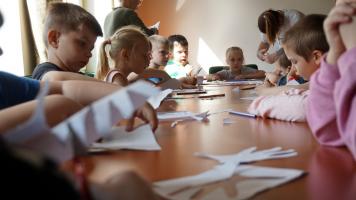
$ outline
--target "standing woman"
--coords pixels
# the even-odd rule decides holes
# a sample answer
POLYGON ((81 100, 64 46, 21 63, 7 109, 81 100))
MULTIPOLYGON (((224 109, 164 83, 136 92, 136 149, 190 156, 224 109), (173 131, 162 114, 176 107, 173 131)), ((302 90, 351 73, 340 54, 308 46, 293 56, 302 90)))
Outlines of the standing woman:
POLYGON ((261 33, 261 41, 259 45, 257 53, 257 57, 261 60, 270 64, 271 64, 277 61, 279 57, 283 52, 280 41, 284 38, 285 33, 297 22, 305 15, 299 11, 293 9, 287 10, 274 10, 270 9, 265 11, 259 16, 258 21, 258 26, 261 33), (276 50, 271 53, 267 52, 271 49, 272 46, 276 50))
POLYGON ((158 33, 158 29, 159 23, 157 23, 151 27, 147 27, 139 17, 136 12, 136 11, 141 4, 142 4, 143 0, 118 0, 119 4, 120 5, 116 8, 106 16, 104 23, 104 38, 107 39, 115 33, 115 31, 124 26, 130 25, 134 25, 139 27, 149 36, 158 33))

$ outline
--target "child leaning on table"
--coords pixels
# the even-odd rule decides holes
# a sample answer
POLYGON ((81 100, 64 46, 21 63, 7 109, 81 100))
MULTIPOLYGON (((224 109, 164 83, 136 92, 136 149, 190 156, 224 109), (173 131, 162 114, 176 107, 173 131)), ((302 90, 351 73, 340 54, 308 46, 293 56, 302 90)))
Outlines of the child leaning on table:
POLYGON ((292 69, 292 64, 285 54, 284 51, 280 51, 282 52, 277 62, 276 63, 275 70, 272 72, 267 72, 266 75, 264 86, 265 87, 281 86, 290 84, 295 81, 295 84, 300 84, 305 82, 304 79, 297 75, 296 74, 296 69, 293 67, 292 69))
MULTIPOLYGON (((0 136, 0 159, 4 164, 0 165, 0 176, 2 181, 7 182, 2 188, 2 195, 9 196, 15 199, 35 198, 36 199, 94 199, 98 200, 119 199, 161 199, 152 190, 149 184, 134 172, 130 171, 126 171, 115 175, 103 182, 94 182, 89 180, 84 183, 82 177, 78 177, 77 181, 68 174, 63 173, 58 166, 50 160, 40 156, 27 149, 23 149, 7 144, 0 136), (13 192, 14 189, 27 192, 13 192)), ((71 106, 74 110, 80 107, 79 104, 93 100, 106 92, 113 92, 119 88, 103 83, 82 81, 72 85, 70 81, 66 82, 49 83, 54 90, 53 92, 59 93, 61 89, 69 99, 57 98, 61 96, 54 96, 45 99, 45 106, 47 111, 48 106, 57 106, 57 114, 64 114, 69 109, 67 105, 77 102, 77 106, 71 106), (91 97, 84 95, 80 97, 76 94, 79 88, 89 86, 86 84, 95 85, 102 88, 99 93, 93 93, 91 97), (72 96, 73 100, 69 101, 72 96)), ((31 100, 37 93, 41 86, 39 81, 15 76, 4 72, 0 72, 0 103, 1 109, 23 101, 31 100), (17 102, 7 101, 7 98, 12 98, 17 95, 25 98, 19 98, 17 102), (9 91, 15 86, 19 86, 16 91, 9 91)), ((12 116, 27 113, 33 111, 36 103, 33 101, 5 109, 0 111, 1 125, 12 116), (7 109, 18 108, 11 111, 7 109)), ((0 134, 11 128, 8 124, 4 124, 7 128, 2 127, 0 134)), ((3 22, 2 15, 0 11, 0 27, 3 22)), ((89 88, 95 89, 93 86, 89 88)), ((18 121, 19 124, 23 122, 18 121)))
POLYGON ((261 70, 254 69, 249 67, 243 66, 244 60, 244 55, 242 49, 239 47, 231 47, 226 50, 226 62, 229 66, 230 69, 222 70, 214 74, 208 76, 207 80, 232 80, 247 79, 264 78, 265 76, 265 72, 261 70))
POLYGON ((128 75, 133 72, 139 75, 139 74, 143 73, 144 70, 149 64, 151 56, 151 46, 149 41, 145 33, 136 26, 130 25, 121 28, 116 31, 111 37, 103 42, 100 48, 100 52, 99 65, 97 69, 96 77, 100 80, 104 80, 109 83, 119 84, 117 85, 125 86, 129 84, 128 79, 128 75), (106 46, 109 46, 108 54, 107 56, 106 50, 106 46))
MULTIPOLYGON (((285 37, 282 41, 284 51, 294 67, 296 68, 298 74, 306 80, 309 80, 311 76, 319 67, 324 53, 328 51, 329 47, 323 30, 323 22, 326 17, 325 15, 313 14, 307 16, 301 20, 286 33, 285 37)), ((282 92, 281 94, 269 96, 261 96, 253 101, 247 110, 251 113, 266 118, 272 118, 289 121, 306 121, 305 113, 307 96, 309 91, 300 89, 291 89, 282 92)))
MULTIPOLYGON (((62 71, 76 73, 78 73, 73 75, 79 75, 79 70, 87 64, 92 55, 91 51, 93 50, 95 42, 98 36, 102 36, 103 34, 100 25, 97 21, 94 16, 81 7, 77 5, 69 3, 61 3, 58 2, 49 4, 44 24, 43 37, 48 58, 47 62, 37 65, 32 74, 32 78, 39 80, 43 79, 45 74, 50 71, 62 71)), ((83 75, 83 77, 77 76, 81 79, 85 79, 87 77, 83 75)), ((71 73, 67 73, 68 76, 72 76, 71 73)), ((67 76, 66 79, 70 79, 67 76)), ((88 76, 88 80, 91 80, 88 76)))
POLYGON ((148 80, 152 82, 156 85, 161 86, 166 84, 170 84, 171 89, 184 88, 195 88, 196 82, 196 78, 187 77, 183 77, 178 79, 172 79, 164 69, 168 62, 169 56, 169 42, 167 38, 163 36, 159 35, 153 35, 148 38, 152 46, 151 53, 151 58, 149 66, 145 69, 143 73, 139 74, 131 73, 128 78, 129 82, 135 81, 139 79, 144 79, 148 80))
POLYGON ((321 144, 332 146, 346 146, 350 151, 356 161, 356 76, 356 1, 352 0, 349 4, 341 1, 330 11, 329 15, 324 24, 324 28, 327 39, 330 46, 330 50, 322 60, 320 69, 312 76, 310 84, 310 93, 307 106, 307 119, 313 134, 321 144))

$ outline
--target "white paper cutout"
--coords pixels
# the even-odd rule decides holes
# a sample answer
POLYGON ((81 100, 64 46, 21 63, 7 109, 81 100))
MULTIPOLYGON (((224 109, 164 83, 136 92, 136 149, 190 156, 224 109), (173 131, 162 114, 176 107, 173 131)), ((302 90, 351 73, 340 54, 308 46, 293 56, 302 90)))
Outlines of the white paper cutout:
POLYGON ((175 192, 192 187, 201 185, 218 181, 224 180, 230 178, 234 173, 236 167, 237 166, 231 163, 226 163, 224 164, 215 166, 213 169, 209 170, 197 175, 184 177, 180 178, 162 181, 156 182, 154 184, 155 187, 157 187, 161 188, 160 190, 164 195, 168 195, 175 192), (165 193, 163 191, 168 191, 165 193), (162 188, 166 188, 164 190, 162 188))
POLYGON ((171 89, 167 89, 165 90, 160 92, 157 96, 153 96, 148 99, 147 102, 150 103, 153 108, 156 109, 160 106, 161 102, 170 94, 171 94, 173 90, 171 89))
POLYGON ((238 153, 234 154, 226 155, 216 155, 199 152, 196 152, 194 155, 199 157, 211 159, 218 161, 220 163, 233 163, 238 164, 243 163, 247 163, 264 160, 273 159, 285 158, 292 157, 297 155, 296 151, 292 149, 286 150, 282 150, 282 148, 281 147, 277 147, 265 150, 256 151, 256 147, 252 147, 243 150, 238 153))
POLYGON ((278 147, 265 150, 256 151, 256 147, 248 148, 236 154, 226 155, 211 155, 203 153, 195 153, 199 156, 206 158, 217 160, 220 164, 211 170, 206 171, 197 175, 184 177, 163 181, 155 182, 154 184, 156 192, 167 199, 188 200, 193 198, 202 199, 244 199, 249 198, 261 191, 280 185, 296 178, 303 174, 303 170, 261 167, 257 167, 250 165, 240 165, 241 163, 252 162, 261 160, 285 158, 293 156, 297 154, 294 150, 282 150, 282 148, 278 147), (234 191, 227 192, 221 189, 225 184, 229 185, 229 189, 234 188, 234 191), (234 179, 233 175, 238 175, 252 178, 254 179, 243 179, 236 177, 234 179))
POLYGON ((107 135, 115 123, 124 118, 130 117, 135 110, 140 106, 144 104, 146 99, 152 95, 158 94, 159 90, 154 88, 149 84, 142 81, 139 81, 131 85, 101 99, 86 107, 52 129, 49 128, 45 120, 44 107, 44 99, 48 90, 48 85, 41 90, 37 99, 38 104, 34 113, 28 121, 14 129, 4 134, 4 137, 7 142, 24 147, 45 155, 58 162, 62 162, 70 159, 79 154, 83 154, 86 148, 99 138, 107 135))
POLYGON ((103 141, 99 143, 93 143, 90 150, 95 152, 97 151, 114 150, 125 149, 140 150, 155 151, 162 150, 160 146, 157 142, 150 126, 151 125, 144 125, 130 132, 126 132, 125 127, 115 127, 107 137, 103 139, 103 141))
POLYGON ((194 119, 200 121, 201 121, 208 117, 209 115, 208 111, 201 113, 194 113, 187 111, 178 111, 174 112, 158 112, 157 115, 159 121, 168 121, 185 120, 189 120, 194 119))
POLYGON ((203 83, 203 85, 218 85, 227 86, 244 85, 251 85, 255 84, 258 85, 263 84, 263 81, 254 79, 247 79, 249 80, 244 80, 228 81, 206 81, 206 79, 203 83))

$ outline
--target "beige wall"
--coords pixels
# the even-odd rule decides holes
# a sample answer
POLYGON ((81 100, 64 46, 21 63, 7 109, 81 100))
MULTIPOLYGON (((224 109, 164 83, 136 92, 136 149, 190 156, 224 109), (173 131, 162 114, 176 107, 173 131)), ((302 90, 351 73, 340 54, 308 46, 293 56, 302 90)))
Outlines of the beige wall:
POLYGON ((239 46, 244 50, 246 63, 257 63, 260 68, 268 71, 272 70, 272 66, 266 64, 259 61, 256 57, 256 52, 259 41, 259 32, 257 26, 257 19, 260 13, 269 8, 278 9, 286 9, 291 8, 299 10, 306 14, 315 13, 327 14, 334 4, 334 0, 146 0, 138 10, 139 15, 148 27, 157 21, 161 21, 160 30, 160 34, 166 36, 173 34, 182 34, 188 38, 190 51, 189 59, 192 64, 199 64, 206 68, 213 65, 225 64, 224 52, 230 46, 239 46))

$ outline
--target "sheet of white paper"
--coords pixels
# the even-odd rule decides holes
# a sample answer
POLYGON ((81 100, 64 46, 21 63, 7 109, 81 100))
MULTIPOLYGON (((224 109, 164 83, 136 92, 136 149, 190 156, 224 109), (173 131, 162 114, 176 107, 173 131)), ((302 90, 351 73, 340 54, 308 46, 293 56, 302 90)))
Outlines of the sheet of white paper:
POLYGON ((208 115, 208 111, 201 113, 194 113, 187 111, 179 111, 175 112, 158 112, 157 115, 159 121, 168 121, 185 120, 194 119, 200 121, 201 121, 206 118, 209 114, 208 115))
POLYGON ((157 142, 150 126, 151 125, 145 125, 135 129, 131 132, 127 132, 124 127, 115 127, 110 134, 99 143, 93 143, 91 147, 90 151, 113 150, 126 149, 139 150, 156 151, 161 150, 160 146, 157 142))
POLYGON ((26 148, 43 155, 51 158, 57 162, 62 162, 73 156, 73 154, 70 141, 63 141, 50 132, 51 130, 46 121, 44 107, 44 99, 48 92, 49 87, 47 82, 44 88, 40 91, 38 96, 36 97, 37 103, 35 110, 29 120, 13 129, 5 133, 3 137, 7 142, 13 145, 17 145, 26 148))
POLYGON ((161 102, 170 94, 172 93, 172 89, 167 89, 163 91, 162 91, 156 96, 152 96, 147 100, 148 104, 149 102, 153 108, 156 109, 160 106, 161 102))
POLYGON ((46 91, 40 93, 37 108, 30 120, 17 128, 6 133, 4 137, 9 142, 13 144, 17 144, 48 156, 58 162, 62 162, 72 158, 78 154, 82 154, 85 148, 90 145, 99 138, 103 137, 109 133, 113 125, 119 120, 131 116, 134 111, 140 106, 144 104, 145 100, 150 96, 158 94, 159 90, 154 88, 151 84, 140 81, 103 98, 86 107, 52 129, 50 129, 46 123, 44 113, 44 105, 43 101, 46 91))
POLYGON ((231 86, 238 85, 248 85, 257 84, 255 85, 263 84, 263 81, 259 80, 252 79, 250 80, 244 80, 228 81, 206 81, 206 79, 203 83, 203 85, 222 85, 229 86, 233 85, 231 86))
MULTIPOLYGON (((196 181, 191 177, 198 177, 196 176, 186 177, 173 180, 170 180, 171 186, 167 186, 168 184, 155 185, 155 191, 168 199, 174 199, 187 200, 192 199, 193 196, 198 194, 199 191, 203 193, 198 199, 211 200, 222 199, 220 200, 231 199, 245 199, 250 198, 263 191, 281 185, 299 177, 304 173, 302 170, 282 168, 263 167, 248 165, 241 165, 236 167, 235 168, 234 173, 224 179, 219 179, 222 181, 229 179, 234 175, 238 175, 242 177, 246 177, 246 179, 240 179, 235 182, 233 181, 228 182, 230 189, 234 188, 233 194, 231 197, 231 190, 229 194, 222 187, 216 184, 216 188, 212 187, 204 192, 204 188, 210 186, 206 184, 217 182, 218 181, 209 181, 215 179, 212 177, 208 178, 198 184, 194 186, 190 184, 190 181, 196 181), (176 180, 180 180, 179 184, 173 184, 176 180), (184 185, 183 181, 186 181, 184 185)), ((215 176, 220 174, 211 173, 212 169, 201 174, 207 174, 210 176, 215 176)), ((162 180, 161 183, 165 183, 162 180)))
POLYGON ((158 94, 159 90, 146 82, 142 81, 138 81, 131 85, 99 100, 75 114, 52 129, 53 132, 60 138, 64 139, 68 137, 68 124, 71 124, 76 134, 78 134, 78 138, 82 140, 82 143, 88 146, 90 145, 98 139, 105 136, 110 132, 113 125, 120 120, 124 118, 129 118, 136 109, 144 104, 149 97, 158 94), (91 134, 87 134, 89 130, 91 134), (90 130, 87 128, 90 127, 90 130))
POLYGON ((235 186, 237 194, 238 195, 232 198, 227 196, 227 195, 221 188, 217 190, 213 191, 202 199, 237 199, 241 200, 250 198, 257 194, 261 192, 278 186, 288 182, 297 178, 304 174, 302 170, 283 168, 262 167, 249 165, 239 165, 235 171, 235 175, 239 174, 238 175, 251 178, 252 179, 245 179, 237 182, 235 186))
POLYGON ((199 152, 195 153, 196 156, 204 158, 211 159, 218 161, 220 163, 233 163, 237 164, 242 163, 246 163, 258 161, 263 160, 274 159, 278 159, 292 157, 297 155, 296 151, 292 149, 284 150, 283 151, 281 147, 276 147, 269 149, 264 150, 256 151, 256 147, 251 147, 234 154, 221 155, 217 155, 199 152))
POLYGON ((209 170, 197 175, 190 176, 174 179, 156 182, 154 184, 155 187, 159 187, 161 192, 165 195, 169 195, 170 193, 175 192, 181 190, 185 188, 197 186, 205 184, 223 180, 230 178, 233 175, 236 168, 236 165, 231 163, 226 163, 224 164, 215 166, 213 169, 209 170), (161 189, 164 188, 166 189, 161 189))

